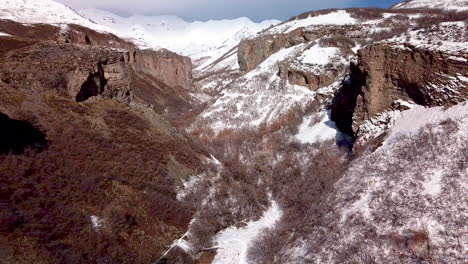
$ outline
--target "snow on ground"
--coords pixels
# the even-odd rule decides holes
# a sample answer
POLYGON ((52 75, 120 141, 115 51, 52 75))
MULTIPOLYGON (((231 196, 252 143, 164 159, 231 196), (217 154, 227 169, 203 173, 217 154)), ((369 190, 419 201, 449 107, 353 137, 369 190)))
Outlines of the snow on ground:
POLYGON ((316 93, 304 87, 295 85, 291 85, 286 81, 281 79, 277 75, 279 64, 283 61, 296 56, 303 51, 304 45, 301 44, 290 48, 283 49, 272 55, 255 69, 235 81, 222 91, 213 104, 206 108, 194 124, 207 123, 207 127, 216 133, 226 129, 238 129, 244 127, 257 127, 262 124, 271 124, 294 107, 303 107, 315 100, 316 93))
POLYGON ((299 58, 302 62, 307 63, 321 65, 325 65, 331 62, 333 58, 340 54, 340 49, 335 47, 321 47, 318 45, 314 45, 314 46, 304 52, 299 58))
POLYGON ((304 19, 300 19, 288 21, 266 31, 265 34, 272 34, 287 33, 292 31, 298 28, 304 27, 308 27, 316 25, 341 25, 352 24, 356 23, 356 19, 352 18, 350 14, 344 10, 336 10, 338 11, 331 12, 327 14, 312 16, 310 16, 304 19))
POLYGON ((311 144, 316 143, 323 141, 334 139, 336 138, 339 132, 336 126, 335 122, 330 120, 330 111, 326 111, 328 112, 316 113, 311 115, 304 118, 303 123, 299 127, 299 132, 295 135, 295 139, 302 143, 307 143, 311 144))
POLYGON ((0 36, 10 36, 12 35, 2 32, 0 32, 0 36))
POLYGON ((316 44, 311 47, 303 51, 302 55, 299 56, 290 62, 290 67, 299 70, 305 72, 319 75, 324 74, 332 68, 336 70, 343 69, 345 65, 349 64, 349 60, 353 59, 352 56, 346 56, 342 54, 340 48, 334 47, 324 47, 319 44, 316 44), (334 67, 328 67, 326 66, 333 66, 334 67))
POLYGON ((50 0, 2 0, 0 6, 0 19, 9 19, 20 23, 33 24, 41 23, 52 24, 76 24, 99 31, 109 31, 109 28, 98 25, 87 18, 80 15, 72 9, 60 3, 50 0))
MULTIPOLYGON (((385 43, 400 44, 400 48, 406 48, 401 44, 409 44, 420 48, 443 51, 450 54, 466 56, 468 48, 468 37, 466 31, 466 24, 462 21, 457 22, 445 22, 440 24, 436 27, 429 29, 412 30, 399 36, 384 41, 385 43)), ((450 59, 462 60, 467 59, 459 56, 451 56, 450 59)))
POLYGON ((281 210, 276 202, 272 201, 270 207, 258 221, 250 221, 246 226, 241 228, 231 227, 220 232, 214 239, 217 250, 217 255, 211 264, 248 264, 247 254, 252 242, 259 236, 264 229, 269 228, 273 228, 276 222, 280 219, 282 214, 281 210))
POLYGON ((357 259, 364 263, 363 256, 377 263, 414 263, 428 259, 435 263, 465 263, 468 246, 468 228, 465 223, 468 216, 466 209, 468 202, 467 191, 468 169, 467 156, 468 102, 446 109, 441 107, 427 108, 417 106, 401 113, 384 144, 376 150, 354 160, 347 172, 335 185, 334 190, 323 203, 333 205, 326 213, 321 226, 317 227, 308 237, 310 247, 302 258, 310 258, 310 263, 335 263, 342 258, 349 259, 357 259), (428 235, 427 240, 420 245, 413 243, 421 233, 428 235), (442 123, 449 118, 454 121, 442 123), (359 245, 357 255, 355 245, 359 245))
POLYGON ((186 181, 182 180, 182 187, 177 189, 176 199, 179 201, 183 201, 186 196, 190 193, 191 189, 195 187, 199 182, 203 181, 203 178, 206 176, 202 174, 203 175, 198 175, 192 176, 187 180, 186 181))
POLYGON ((393 8, 397 9, 402 8, 426 8, 443 9, 450 10, 463 11, 468 10, 468 0, 413 0, 411 1, 407 1, 402 3, 396 4, 393 8))
POLYGON ((424 184, 424 191, 421 193, 434 196, 439 194, 442 190, 442 180, 444 176, 444 171, 442 170, 436 170, 429 174, 430 175, 428 179, 424 184))
POLYGON ((97 216, 94 215, 90 216, 91 223, 94 230, 99 232, 102 227, 104 223, 104 222, 105 221, 97 216))
POLYGON ((386 141, 390 142, 393 140, 397 140, 398 136, 405 135, 412 135, 417 134, 420 129, 429 124, 436 124, 449 118, 454 120, 458 120, 464 118, 468 118, 468 102, 465 102, 446 109, 444 107, 440 107, 426 108, 422 106, 415 106, 411 109, 402 112, 402 116, 396 120, 392 128, 386 141))

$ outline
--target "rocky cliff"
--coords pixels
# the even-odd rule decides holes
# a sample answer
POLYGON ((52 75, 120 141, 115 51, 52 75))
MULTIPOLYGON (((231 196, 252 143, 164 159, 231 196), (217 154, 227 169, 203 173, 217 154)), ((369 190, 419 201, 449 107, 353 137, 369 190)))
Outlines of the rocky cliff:
MULTIPOLYGON (((303 54, 307 54, 315 45, 325 48, 336 48, 340 54, 333 62, 329 61, 328 65, 315 65, 304 60, 304 56, 285 61, 280 64, 278 73, 281 78, 289 81, 290 84, 304 86, 314 91, 320 88, 325 87, 333 83, 339 76, 343 76, 347 68, 345 59, 340 62, 338 57, 344 58, 348 57, 353 53, 352 49, 358 44, 363 42, 363 31, 362 27, 351 25, 336 26, 334 25, 319 25, 311 28, 300 27, 289 32, 285 33, 274 33, 266 31, 256 38, 244 40, 239 44, 238 53, 238 60, 241 71, 248 72, 254 69, 272 55, 281 50, 303 44, 303 54)), ((312 54, 305 60, 313 61, 319 61, 318 57, 327 56, 322 53, 312 54)))
POLYGON ((31 90, 42 92, 46 90, 51 93, 57 94, 73 98, 79 102, 84 101, 93 96, 103 96, 129 102, 132 100, 132 91, 129 72, 129 52, 122 50, 114 50, 106 48, 49 42, 39 42, 30 46, 5 53, 0 60, 0 82, 13 88, 31 90))
POLYGON ((173 86, 180 87, 187 90, 190 90, 192 86, 192 64, 190 58, 178 55, 168 50, 163 49, 158 51, 148 50, 136 50, 134 54, 134 59, 132 67, 134 68, 137 73, 143 73, 151 76, 161 81, 169 86, 173 86))
POLYGON ((258 66, 261 62, 265 61, 267 58, 281 49, 293 46, 305 42, 311 37, 302 30, 304 29, 298 29, 288 34, 268 35, 262 36, 257 38, 244 40, 240 42, 238 50, 238 61, 240 68, 240 70, 246 72, 251 70, 258 66))
POLYGON ((351 65, 350 81, 345 83, 336 96, 332 108, 332 117, 343 130, 355 136, 359 136, 360 126, 365 120, 369 120, 386 111, 407 109, 406 103, 431 107, 436 106, 452 106, 465 100, 468 96, 468 83, 467 74, 468 70, 467 55, 459 55, 455 56, 445 52, 415 47, 411 45, 393 45, 386 42, 365 47, 359 51, 357 63, 351 65))
MULTIPOLYGON (((29 51, 20 51, 23 55, 14 55, 22 59, 18 61, 5 57, 5 61, 14 61, 37 71, 41 69, 31 65, 27 66, 27 61, 33 59, 38 63, 43 60, 47 60, 48 66, 41 68, 42 73, 36 73, 46 75, 45 79, 53 80, 62 77, 48 78, 52 75, 59 76, 68 75, 65 69, 80 68, 83 73, 75 73, 75 77, 67 77, 78 82, 87 80, 87 75, 99 74, 98 64, 102 65, 102 72, 113 78, 107 86, 112 86, 113 82, 118 79, 130 85, 130 68, 141 78, 155 80, 164 86, 165 90, 178 89, 172 92, 164 91, 174 97, 186 97, 186 94, 192 90, 192 67, 191 60, 187 57, 181 56, 167 50, 140 50, 134 44, 109 33, 99 32, 77 25, 68 25, 59 27, 45 24, 27 25, 8 20, 0 20, 0 31, 11 35, 11 37, 2 37, 2 50, 8 51, 11 45, 11 49, 42 41, 52 41, 47 44, 38 44, 29 51), (70 65, 64 69, 59 69, 55 72, 49 72, 48 68, 52 69, 61 64, 69 60, 70 65), (22 58, 25 52, 37 54, 32 58, 22 58), (60 45, 60 43, 78 45, 60 45), (38 53, 42 47, 45 50, 38 53), (90 46, 99 47, 94 49, 90 46)), ((137 91, 138 95, 142 94, 146 95, 149 93, 142 92, 138 93, 140 89, 149 90, 134 83, 131 88, 137 91)), ((150 103, 155 103, 149 98, 139 98, 150 103)), ((79 84, 71 80, 68 85, 75 86, 79 84)), ((27 78, 21 81, 27 82, 27 78)), ((156 86, 153 82, 150 86, 156 86)), ((149 89, 159 90, 153 87, 149 89)), ((73 87, 71 91, 77 90, 73 87)), ((130 87, 125 88, 129 91, 130 87)))

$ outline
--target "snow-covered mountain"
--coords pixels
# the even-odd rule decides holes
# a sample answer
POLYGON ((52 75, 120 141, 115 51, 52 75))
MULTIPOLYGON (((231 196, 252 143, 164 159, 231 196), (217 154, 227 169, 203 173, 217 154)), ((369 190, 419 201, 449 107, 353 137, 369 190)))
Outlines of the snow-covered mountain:
POLYGON ((439 9, 452 10, 461 11, 468 10, 468 1, 466 0, 406 0, 408 1, 394 5, 393 9, 394 8, 424 8, 439 9))
MULTIPOLYGON (((75 24, 90 28, 98 31, 112 33, 120 37, 131 40, 141 47, 155 49, 164 48, 192 58, 197 66, 204 68, 220 57, 236 47, 241 40, 255 35, 256 33, 280 22, 276 20, 268 20, 258 23, 244 17, 236 19, 187 22, 176 16, 140 16, 122 17, 106 11, 94 9, 81 10, 77 12, 63 4, 50 0, 2 0, 0 7, 0 19, 7 19, 22 23, 33 24, 39 23, 60 25, 75 24)), ((225 67, 234 68, 238 67, 234 55, 224 63, 225 67)))
POLYGON ((74 10, 60 3, 50 0, 0 0, 0 19, 4 19, 13 20, 13 21, 28 24, 36 24, 40 23, 49 24, 75 24, 90 28, 99 31, 110 31, 110 29, 101 25, 95 23, 89 19, 79 14, 74 10))
MULTIPOLYGON (((100 24, 111 28, 120 36, 137 40, 141 46, 149 48, 165 48, 180 54, 189 56, 196 61, 203 58, 203 64, 207 65, 211 63, 205 59, 212 58, 217 59, 234 47, 243 39, 253 36, 258 32, 280 22, 277 20, 268 20, 258 23, 256 23, 245 17, 228 20, 217 20, 188 22, 178 17, 172 16, 138 16, 122 17, 107 11, 93 9, 79 10, 82 15, 87 17, 100 24)), ((235 68, 237 63, 231 63, 235 68)))
MULTIPOLYGON (((145 111, 158 111, 186 135, 207 147, 202 164, 163 189, 186 208, 176 212, 192 210, 181 230, 163 242, 164 250, 151 248, 151 263, 170 263, 174 259, 188 258, 183 263, 205 262, 214 264, 265 263, 465 263, 468 240, 466 224, 468 203, 465 193, 468 170, 468 150, 466 146, 468 123, 468 42, 466 1, 407 1, 390 9, 338 9, 306 12, 269 28, 274 21, 255 23, 246 18, 219 21, 189 22, 174 16, 141 16, 123 17, 101 10, 83 10, 78 13, 47 0, 9 2, 9 10, 3 10, 3 17, 27 23, 75 23, 101 28, 130 40, 145 48, 166 48, 191 57, 196 67, 192 76, 190 60, 183 56, 185 68, 163 55, 136 58, 142 73, 132 77, 133 69, 128 67, 128 85, 143 102, 145 111), (159 84, 162 77, 171 78, 184 71, 185 90, 159 84), (419 7, 461 10, 458 14, 423 9, 419 7), (158 108, 146 109, 148 104, 156 100, 158 108), (58 13, 49 16, 46 5, 58 13), (190 101, 178 100, 185 97, 196 98, 190 101), (23 3, 21 9, 13 3, 23 3)), ((111 227, 106 208, 94 208, 89 223, 81 222, 91 228, 90 242, 95 232, 119 232, 119 228, 111 227)), ((117 66, 98 64, 98 72, 77 83, 90 90, 96 75, 110 81, 103 89, 112 88, 120 78, 117 66)), ((4 81, 8 85, 22 80, 23 67, 4 67, 4 81)), ((99 96, 85 103, 70 101, 72 114, 80 118, 84 110, 102 102, 99 96)), ((37 48, 22 62, 34 69, 50 72, 48 65, 39 60, 37 48)), ((149 158, 147 162, 173 165, 168 171, 177 174, 186 170, 176 165, 191 158, 175 156, 161 162, 149 158)), ((40 47, 59 45, 65 50, 100 50, 90 46, 49 42, 40 47)), ((106 113, 102 122, 99 113, 92 113, 99 119, 92 127, 98 131, 110 125, 114 115, 106 113)), ((142 223, 155 223, 151 217, 140 218, 124 217, 132 228, 142 223)), ((13 53, 7 66, 14 65, 20 57, 13 53)), ((137 179, 154 175, 150 172, 142 174, 130 174, 137 179)), ((138 165, 148 157, 138 155, 133 165, 138 165)), ((0 99, 0 110, 13 108, 0 99)), ((136 249, 149 239, 143 236, 136 249)), ((61 61, 68 70, 69 58, 61 61)), ((34 79, 34 71, 23 74, 34 79)), ((127 54, 125 49, 109 49, 127 54)), ((124 116, 131 123, 137 119, 124 116)), ((121 154, 135 154, 133 149, 121 154)), ((76 80, 67 75, 65 80, 76 80)))

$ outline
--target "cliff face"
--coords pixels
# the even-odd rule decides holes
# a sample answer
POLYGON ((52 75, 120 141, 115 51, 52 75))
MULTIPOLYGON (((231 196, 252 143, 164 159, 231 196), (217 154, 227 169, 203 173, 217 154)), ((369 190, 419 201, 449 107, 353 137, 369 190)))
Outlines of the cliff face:
MULTIPOLYGON (((34 58, 37 63, 43 59, 47 59, 48 67, 54 69, 54 64, 61 65, 68 60, 70 64, 68 68, 79 68, 83 70, 86 79, 88 74, 98 73, 98 64, 102 64, 103 72, 113 79, 109 84, 110 87, 113 82, 118 80, 130 83, 129 69, 131 69, 142 78, 150 77, 164 85, 166 90, 171 89, 178 89, 171 96, 184 96, 192 87, 192 64, 190 58, 178 55, 167 50, 140 50, 131 43, 112 34, 102 33, 77 25, 68 25, 61 28, 48 24, 27 25, 7 20, 0 20, 0 31, 14 36, 0 38, 2 44, 0 50, 6 52, 13 49, 43 41, 51 41, 47 44, 39 44, 28 52, 35 53, 34 58), (99 49, 84 48, 85 46, 101 47, 99 49), (73 46, 59 45, 59 43, 68 44, 79 44, 73 46), (41 49, 45 50, 41 52, 37 52, 41 49)), ((47 75, 45 79, 49 79, 50 75, 64 76, 66 69, 59 69, 54 73, 49 73, 44 69, 42 74, 47 75)), ((84 78, 73 73, 70 78, 79 82, 84 78)), ((134 83, 131 88, 137 91, 142 88, 134 83)), ((31 70, 38 71, 37 67, 30 65, 31 70)), ((139 98, 150 103, 151 98, 139 98)), ((14 61, 17 59, 6 58, 6 61, 14 61)), ((31 58, 25 58, 24 65, 31 58)), ((19 57, 26 56, 22 50, 23 55, 18 55, 19 57)), ((76 90, 73 86, 72 91, 76 90)))
POLYGON ((241 71, 246 72, 252 70, 265 60, 270 56, 283 48, 285 48, 316 39, 316 37, 311 34, 306 34, 302 28, 300 28, 287 34, 267 35, 252 39, 244 40, 240 42, 238 50, 238 61, 241 71))
MULTIPOLYGON (((319 25, 312 29, 308 29, 301 27, 286 33, 264 33, 256 38, 244 40, 239 44, 238 53, 238 61, 241 72, 248 72, 254 69, 272 55, 281 50, 303 44, 302 53, 307 54, 310 50, 318 47, 325 48, 335 48, 337 53, 334 61, 327 65, 316 65, 301 61, 302 55, 292 60, 289 59, 279 65, 279 70, 278 75, 284 80, 288 80, 290 84, 304 86, 314 91, 320 88, 325 87, 335 82, 338 77, 344 75, 347 68, 345 60, 340 60, 339 58, 348 57, 353 53, 352 49, 358 43, 362 41, 362 29, 356 26, 350 25, 339 26, 331 25, 319 25)), ((323 54, 314 54, 307 59, 313 61, 318 56, 323 58, 323 54)))
POLYGON ((317 72, 313 73, 303 70, 292 67, 289 63, 285 63, 280 66, 279 72, 280 78, 287 80, 290 84, 303 86, 308 88, 313 91, 314 91, 320 88, 325 87, 331 84, 335 81, 339 74, 339 69, 333 69, 317 73, 317 72))
POLYGON ((192 85, 192 64, 190 58, 178 55, 167 50, 160 50, 156 51, 150 50, 136 50, 134 54, 134 59, 132 67, 134 68, 137 73, 143 73, 151 76, 161 81, 167 85, 172 86, 180 87, 187 90, 190 90, 192 85))
POLYGON ((430 107, 435 106, 450 106, 461 102, 468 98, 468 83, 467 79, 468 67, 468 56, 463 57, 463 55, 454 56, 440 51, 430 50, 409 46, 385 44, 377 44, 365 47, 359 51, 357 64, 351 65, 350 80, 340 90, 337 94, 332 107, 332 117, 345 132, 358 136, 359 132, 359 127, 364 121, 368 120, 385 111, 394 110, 400 110, 406 108, 400 103, 404 101, 430 107))

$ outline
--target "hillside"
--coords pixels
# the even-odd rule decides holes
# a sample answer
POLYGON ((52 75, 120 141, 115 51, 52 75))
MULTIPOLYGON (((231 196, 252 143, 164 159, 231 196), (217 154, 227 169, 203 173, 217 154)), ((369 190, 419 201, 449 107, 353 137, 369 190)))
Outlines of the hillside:
POLYGON ((468 122, 468 16, 462 1, 407 1, 388 9, 372 8, 333 9, 305 12, 282 22, 268 21, 257 24, 246 18, 190 23, 173 16, 123 18, 102 10, 75 11, 51 0, 9 1, 7 8, 0 8, 0 154, 0 194, 1 218, 0 241, 1 263, 155 263, 160 264, 331 263, 466 263, 468 203, 465 197, 468 168, 467 134, 468 122))
POLYGON ((423 8, 438 9, 451 10, 460 11, 464 11, 468 10, 468 1, 464 0, 407 0, 407 1, 395 5, 393 8, 402 8, 400 9, 409 8, 423 8))

